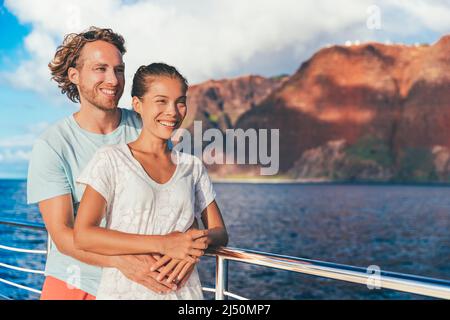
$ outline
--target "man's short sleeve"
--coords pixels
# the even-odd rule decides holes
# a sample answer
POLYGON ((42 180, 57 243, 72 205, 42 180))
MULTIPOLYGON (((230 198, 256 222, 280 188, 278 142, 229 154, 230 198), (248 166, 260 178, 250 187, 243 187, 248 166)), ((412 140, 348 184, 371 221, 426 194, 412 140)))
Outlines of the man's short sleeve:
POLYGON ((77 183, 80 184, 88 185, 101 194, 108 204, 111 200, 111 197, 113 193, 114 185, 113 187, 112 169, 111 162, 108 155, 106 150, 99 149, 94 155, 82 172, 76 180, 77 183))
POLYGON ((204 209, 215 199, 216 195, 212 182, 207 172, 207 170, 203 163, 199 160, 197 164, 200 168, 199 173, 199 177, 195 185, 195 215, 197 218, 201 218, 201 215, 204 209))
POLYGON ((44 140, 38 139, 34 144, 29 163, 27 183, 27 203, 29 204, 52 198, 57 196, 71 193, 71 189, 63 161, 56 151, 50 147, 48 143, 44 140))

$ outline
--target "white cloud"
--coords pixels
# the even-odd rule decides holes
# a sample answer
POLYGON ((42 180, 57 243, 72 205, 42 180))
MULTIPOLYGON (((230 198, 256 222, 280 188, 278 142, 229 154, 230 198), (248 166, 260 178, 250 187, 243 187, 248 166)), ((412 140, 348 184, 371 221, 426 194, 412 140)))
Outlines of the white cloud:
MULTIPOLYGON (((30 157, 33 144, 40 133, 42 133, 45 129, 49 127, 49 123, 45 122, 39 122, 32 125, 26 127, 23 134, 2 138, 0 140, 0 165, 5 165, 10 166, 17 165, 22 167, 28 163, 30 157)), ((5 176, 5 173, 1 171, 5 168, 0 168, 0 176, 5 176)))
POLYGON ((30 158, 31 150, 18 149, 14 150, 10 149, 0 149, 0 164, 14 164, 28 162, 29 158, 30 158))
POLYGON ((25 131, 23 134, 2 138, 0 140, 0 148, 15 148, 20 147, 31 148, 35 140, 41 132, 42 133, 50 124, 46 122, 40 122, 35 124, 27 126, 25 131))
POLYGON ((21 147, 32 146, 33 143, 36 138, 36 135, 29 133, 26 134, 13 136, 5 138, 0 139, 0 148, 15 147, 21 147))
MULTIPOLYGON (((366 28, 367 8, 375 2, 371 0, 343 1, 323 0, 305 1, 291 0, 275 1, 271 0, 247 1, 218 0, 214 1, 201 0, 188 3, 184 0, 162 1, 145 1, 69 0, 65 1, 55 0, 36 1, 28 0, 7 0, 6 5, 21 21, 32 25, 32 33, 25 38, 25 47, 32 55, 31 60, 21 62, 13 73, 3 74, 15 86, 53 95, 57 93, 56 84, 49 82, 50 76, 47 65, 64 34, 81 31, 91 25, 111 28, 125 37, 128 51, 124 58, 127 65, 127 85, 124 97, 128 103, 132 75, 139 65, 161 60, 174 65, 193 83, 239 73, 249 64, 270 70, 270 56, 289 49, 292 53, 288 65, 298 65, 320 46, 329 43, 342 43, 348 39, 364 39, 372 37, 375 32, 366 28)), ((448 8, 443 1, 398 1, 392 2, 386 1, 374 1, 380 6, 382 14, 397 10, 417 23, 412 32, 421 27, 443 33, 449 30, 448 8)), ((410 32, 403 22, 394 20, 387 24, 391 30, 384 30, 384 35, 404 34, 410 32)), ((250 70, 251 72, 264 74, 265 70, 250 70)))
POLYGON ((37 135, 41 133, 47 128, 51 125, 47 122, 44 121, 42 122, 35 123, 26 127, 26 131, 32 134, 37 135))
POLYGON ((415 18, 417 22, 416 27, 421 25, 433 31, 450 33, 450 4, 448 0, 417 0, 413 1, 401 0, 394 0, 391 4, 398 9, 403 10, 415 18))

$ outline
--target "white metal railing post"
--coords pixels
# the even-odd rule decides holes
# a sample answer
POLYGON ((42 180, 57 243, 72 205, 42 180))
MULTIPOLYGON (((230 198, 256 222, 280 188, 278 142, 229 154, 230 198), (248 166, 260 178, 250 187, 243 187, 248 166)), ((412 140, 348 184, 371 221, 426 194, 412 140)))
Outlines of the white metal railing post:
POLYGON ((220 256, 216 256, 216 278, 215 295, 215 299, 218 300, 225 300, 226 298, 225 291, 229 290, 228 289, 228 262, 225 258, 220 256))

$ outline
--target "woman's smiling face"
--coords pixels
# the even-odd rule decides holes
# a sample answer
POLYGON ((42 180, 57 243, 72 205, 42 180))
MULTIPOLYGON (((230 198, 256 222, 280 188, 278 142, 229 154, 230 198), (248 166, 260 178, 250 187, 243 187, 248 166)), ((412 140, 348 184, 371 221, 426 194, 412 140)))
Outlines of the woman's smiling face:
POLYGON ((186 99, 186 93, 180 79, 164 76, 151 76, 146 79, 147 83, 147 89, 145 95, 140 99, 133 96, 133 106, 135 111, 141 115, 144 130, 161 139, 168 140, 174 131, 179 128, 186 115, 187 110, 186 99))

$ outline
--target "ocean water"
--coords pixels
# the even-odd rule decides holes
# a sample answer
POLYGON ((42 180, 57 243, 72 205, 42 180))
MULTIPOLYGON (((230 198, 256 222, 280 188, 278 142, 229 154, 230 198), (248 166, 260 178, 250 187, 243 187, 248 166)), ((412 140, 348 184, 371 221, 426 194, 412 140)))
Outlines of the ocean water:
MULTIPOLYGON (((363 267, 376 264, 383 270, 407 273, 450 280, 450 187, 442 186, 357 185, 247 184, 215 184, 218 203, 224 217, 230 237, 229 246, 256 250, 363 267)), ((430 299, 422 296, 381 289, 370 290, 366 286, 235 262, 229 262, 229 291, 253 299, 430 299)), ((12 180, 0 180, 0 217, 42 222, 36 206, 26 206, 26 181, 12 180)), ((26 248, 46 249, 46 232, 26 230, 0 225, 0 244, 26 248)), ((45 257, 19 253, 13 254, 0 249, 0 262, 36 269, 44 269, 45 257)), ((0 267, 0 278, 12 281, 38 289, 42 286, 43 276, 12 271, 0 267)), ((198 266, 203 286, 214 287, 214 258, 204 257, 198 266)), ((38 295, 0 283, 0 294, 15 299, 37 299, 38 295)), ((212 294, 205 292, 205 298, 213 298, 212 294)))

